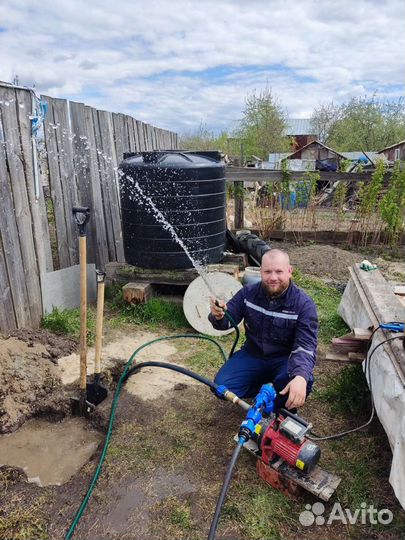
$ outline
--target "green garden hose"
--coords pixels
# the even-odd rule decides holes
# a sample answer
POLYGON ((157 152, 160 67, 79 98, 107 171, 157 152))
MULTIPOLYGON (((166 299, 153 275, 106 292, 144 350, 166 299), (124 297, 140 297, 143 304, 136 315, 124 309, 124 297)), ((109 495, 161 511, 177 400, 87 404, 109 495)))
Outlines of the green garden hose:
MULTIPOLYGON (((219 349, 224 361, 228 360, 226 354, 220 344, 212 338, 208 336, 196 334, 179 334, 177 335, 160 337, 145 343, 135 350, 126 364, 117 384, 112 403, 111 408, 107 431, 103 447, 97 466, 92 478, 90 485, 74 518, 63 540, 69 540, 72 536, 85 510, 100 475, 103 463, 104 463, 112 434, 115 418, 115 414, 122 387, 129 376, 129 372, 136 356, 141 350, 158 342, 185 338, 200 339, 209 341, 215 344, 219 349)), ((225 315, 236 330, 236 336, 229 356, 232 355, 239 339, 240 333, 238 328, 235 322, 229 313, 225 310, 225 315)), ((210 381, 200 376, 196 376, 196 379, 212 387, 217 386, 210 381)), ((188 370, 181 371, 189 376, 195 376, 191 371, 187 374, 188 370)), ((142 365, 148 364, 150 365, 158 363, 146 362, 142 365)), ((163 368, 169 366, 159 366, 163 368)))

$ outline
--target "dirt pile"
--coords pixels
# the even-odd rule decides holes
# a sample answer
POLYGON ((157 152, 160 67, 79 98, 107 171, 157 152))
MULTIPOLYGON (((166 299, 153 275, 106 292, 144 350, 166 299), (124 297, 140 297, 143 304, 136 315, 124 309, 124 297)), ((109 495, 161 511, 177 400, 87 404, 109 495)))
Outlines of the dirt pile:
POLYGON ((30 341, 26 342, 11 337, 7 339, 0 339, 0 433, 7 433, 15 430, 29 418, 36 415, 56 412, 69 412, 69 399, 63 392, 57 368, 52 361, 52 357, 44 345, 30 341))
POLYGON ((35 343, 43 344, 50 356, 51 360, 55 362, 59 358, 70 354, 78 350, 78 341, 72 338, 61 334, 56 334, 44 329, 26 329, 17 330, 8 335, 24 342, 31 346, 35 343))

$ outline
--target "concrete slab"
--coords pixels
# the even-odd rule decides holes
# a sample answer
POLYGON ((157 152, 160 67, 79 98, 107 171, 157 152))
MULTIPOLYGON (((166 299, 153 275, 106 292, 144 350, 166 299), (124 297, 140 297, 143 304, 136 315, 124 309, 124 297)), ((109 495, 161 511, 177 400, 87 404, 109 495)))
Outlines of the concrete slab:
MULTIPOLYGON (((76 265, 52 272, 41 274, 41 282, 43 310, 44 315, 52 312, 53 308, 64 309, 70 309, 80 307, 80 266, 76 265)), ((97 293, 96 276, 96 269, 94 264, 87 264, 87 296, 88 302, 95 302, 97 293)))
MULTIPOLYGON (((393 459, 390 474, 390 482, 401 505, 405 510, 405 352, 402 345, 402 339, 398 339, 385 343, 377 348, 384 340, 401 335, 379 330, 374 335, 368 354, 369 361, 366 376, 371 390, 376 412, 387 435, 393 455, 393 459)), ((380 271, 366 272, 360 270, 359 265, 354 265, 350 270, 351 277, 343 295, 338 311, 348 325, 352 329, 356 327, 366 328, 393 321, 405 321, 405 310, 392 288, 385 280, 380 271)), ((363 363, 363 370, 367 365, 363 363)))

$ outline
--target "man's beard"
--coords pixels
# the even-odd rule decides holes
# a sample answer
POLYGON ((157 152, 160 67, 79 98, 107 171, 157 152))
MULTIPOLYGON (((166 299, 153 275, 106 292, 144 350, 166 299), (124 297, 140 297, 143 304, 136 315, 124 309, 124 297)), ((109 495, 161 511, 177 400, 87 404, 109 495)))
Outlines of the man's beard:
POLYGON ((270 286, 263 283, 262 284, 268 295, 272 296, 272 297, 276 296, 280 296, 288 287, 289 286, 289 282, 277 285, 276 287, 270 288, 270 286))

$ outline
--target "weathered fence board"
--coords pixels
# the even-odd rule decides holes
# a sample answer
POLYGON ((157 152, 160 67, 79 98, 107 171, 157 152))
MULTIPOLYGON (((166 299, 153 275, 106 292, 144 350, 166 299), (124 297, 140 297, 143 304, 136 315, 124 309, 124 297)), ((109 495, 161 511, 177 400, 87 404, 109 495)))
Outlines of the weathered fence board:
POLYGON ((72 205, 90 206, 92 214, 88 232, 87 259, 102 268, 110 261, 124 261, 119 199, 117 166, 122 161, 124 152, 148 150, 162 146, 164 137, 176 141, 174 134, 149 126, 126 115, 96 110, 79 103, 43 96, 49 105, 44 124, 45 153, 39 156, 33 149, 37 143, 31 134, 31 115, 36 105, 33 90, 15 88, 10 85, 0 83, 0 332, 7 332, 17 328, 38 326, 42 313, 41 276, 54 269, 53 258, 57 268, 69 267, 78 263, 78 231, 72 215, 72 205), (52 212, 48 207, 43 190, 49 185, 52 212), (34 171, 34 155, 40 163, 36 185, 34 171))
POLYGON ((11 104, 2 109, 2 123, 4 131, 8 134, 6 141, 6 151, 8 168, 16 226, 18 231, 18 239, 21 251, 23 278, 27 291, 27 307, 30 313, 30 322, 34 325, 39 324, 42 314, 41 290, 33 236, 31 215, 27 191, 23 156, 20 137, 20 128, 18 120, 18 110, 20 109, 15 90, 9 89, 3 89, 3 97, 11 104))
MULTIPOLYGON (((8 137, 14 129, 18 134, 17 125, 13 126, 4 122, 4 110, 10 106, 14 106, 15 96, 10 94, 10 89, 0 88, 0 92, 2 131, 5 135, 5 145, 0 144, 0 229, 9 285, 11 289, 17 326, 20 327, 28 326, 32 323, 29 306, 29 302, 27 286, 25 279, 19 234, 15 216, 15 211, 13 198, 8 170, 8 156, 12 152, 11 143, 8 137)), ((2 287, 7 287, 5 283, 2 287)))
POLYGON ((128 137, 126 132, 126 128, 124 120, 124 115, 122 114, 113 113, 113 117, 114 135, 116 154, 117 158, 117 162, 120 163, 123 158, 124 151, 128 150, 128 137))
POLYGON ((139 151, 145 151, 146 149, 144 132, 143 127, 143 122, 136 120, 135 119, 136 126, 137 132, 138 130, 139 151))
POLYGON ((139 135, 136 123, 136 121, 134 118, 128 117, 130 119, 131 125, 131 129, 134 134, 135 144, 135 152, 139 152, 140 150, 140 146, 139 135))
MULTIPOLYGON (((71 102, 70 107, 71 127, 73 136, 74 166, 78 191, 78 205, 90 207, 92 213, 94 212, 93 205, 93 200, 91 172, 94 169, 98 171, 98 162, 94 155, 89 155, 89 141, 88 143, 89 130, 93 129, 93 125, 89 126, 87 122, 91 122, 91 114, 82 103, 71 102)), ((96 225, 94 219, 90 219, 88 226, 87 259, 89 263, 96 263, 96 258, 94 240, 96 237, 96 225)))
POLYGON ((55 134, 58 153, 60 174, 60 180, 63 192, 67 240, 70 261, 70 265, 76 265, 79 261, 77 234, 77 228, 72 217, 72 207, 78 205, 78 192, 74 173, 72 141, 69 130, 68 109, 68 105, 67 101, 62 99, 53 98, 51 99, 54 116, 54 136, 55 134))
POLYGON ((17 328, 17 324, 14 311, 14 307, 7 272, 5 257, 0 234, 0 301, 1 305, 0 312, 0 330, 4 332, 14 331, 17 328))
POLYGON ((103 195, 102 184, 107 174, 105 157, 102 146, 97 110, 86 107, 86 123, 88 127, 88 140, 89 146, 88 155, 92 165, 89 170, 91 185, 91 194, 92 200, 91 204, 92 238, 91 240, 94 246, 96 266, 103 271, 105 266, 111 257, 115 258, 115 252, 109 249, 109 244, 107 240, 107 233, 110 224, 106 220, 106 215, 104 211, 103 195))
POLYGON ((65 201, 60 171, 59 154, 55 132, 57 128, 54 118, 53 99, 46 96, 48 103, 48 112, 45 119, 44 126, 49 178, 49 182, 54 214, 57 239, 57 248, 59 260, 59 267, 64 268, 71 265, 70 250, 69 250, 66 218, 65 201))
POLYGON ((139 150, 139 143, 136 142, 138 138, 135 133, 133 122, 131 117, 127 116, 126 121, 129 139, 129 148, 131 152, 135 152, 139 150))
POLYGON ((115 255, 115 260, 120 261, 124 261, 124 255, 121 228, 121 221, 117 181, 116 173, 114 169, 114 161, 113 130, 111 114, 104 111, 98 111, 102 148, 106 157, 106 173, 104 188, 105 188, 104 201, 105 214, 110 210, 112 225, 112 232, 113 244, 115 255))
POLYGON ((53 264, 45 199, 42 188, 40 184, 39 171, 37 166, 38 182, 38 192, 36 192, 33 159, 33 140, 31 136, 31 122, 29 116, 30 112, 33 112, 33 99, 35 99, 32 93, 25 90, 16 90, 17 99, 19 104, 18 115, 22 149, 24 157, 24 163, 30 209, 31 210, 33 231, 35 248, 38 265, 39 274, 53 271, 53 264))

